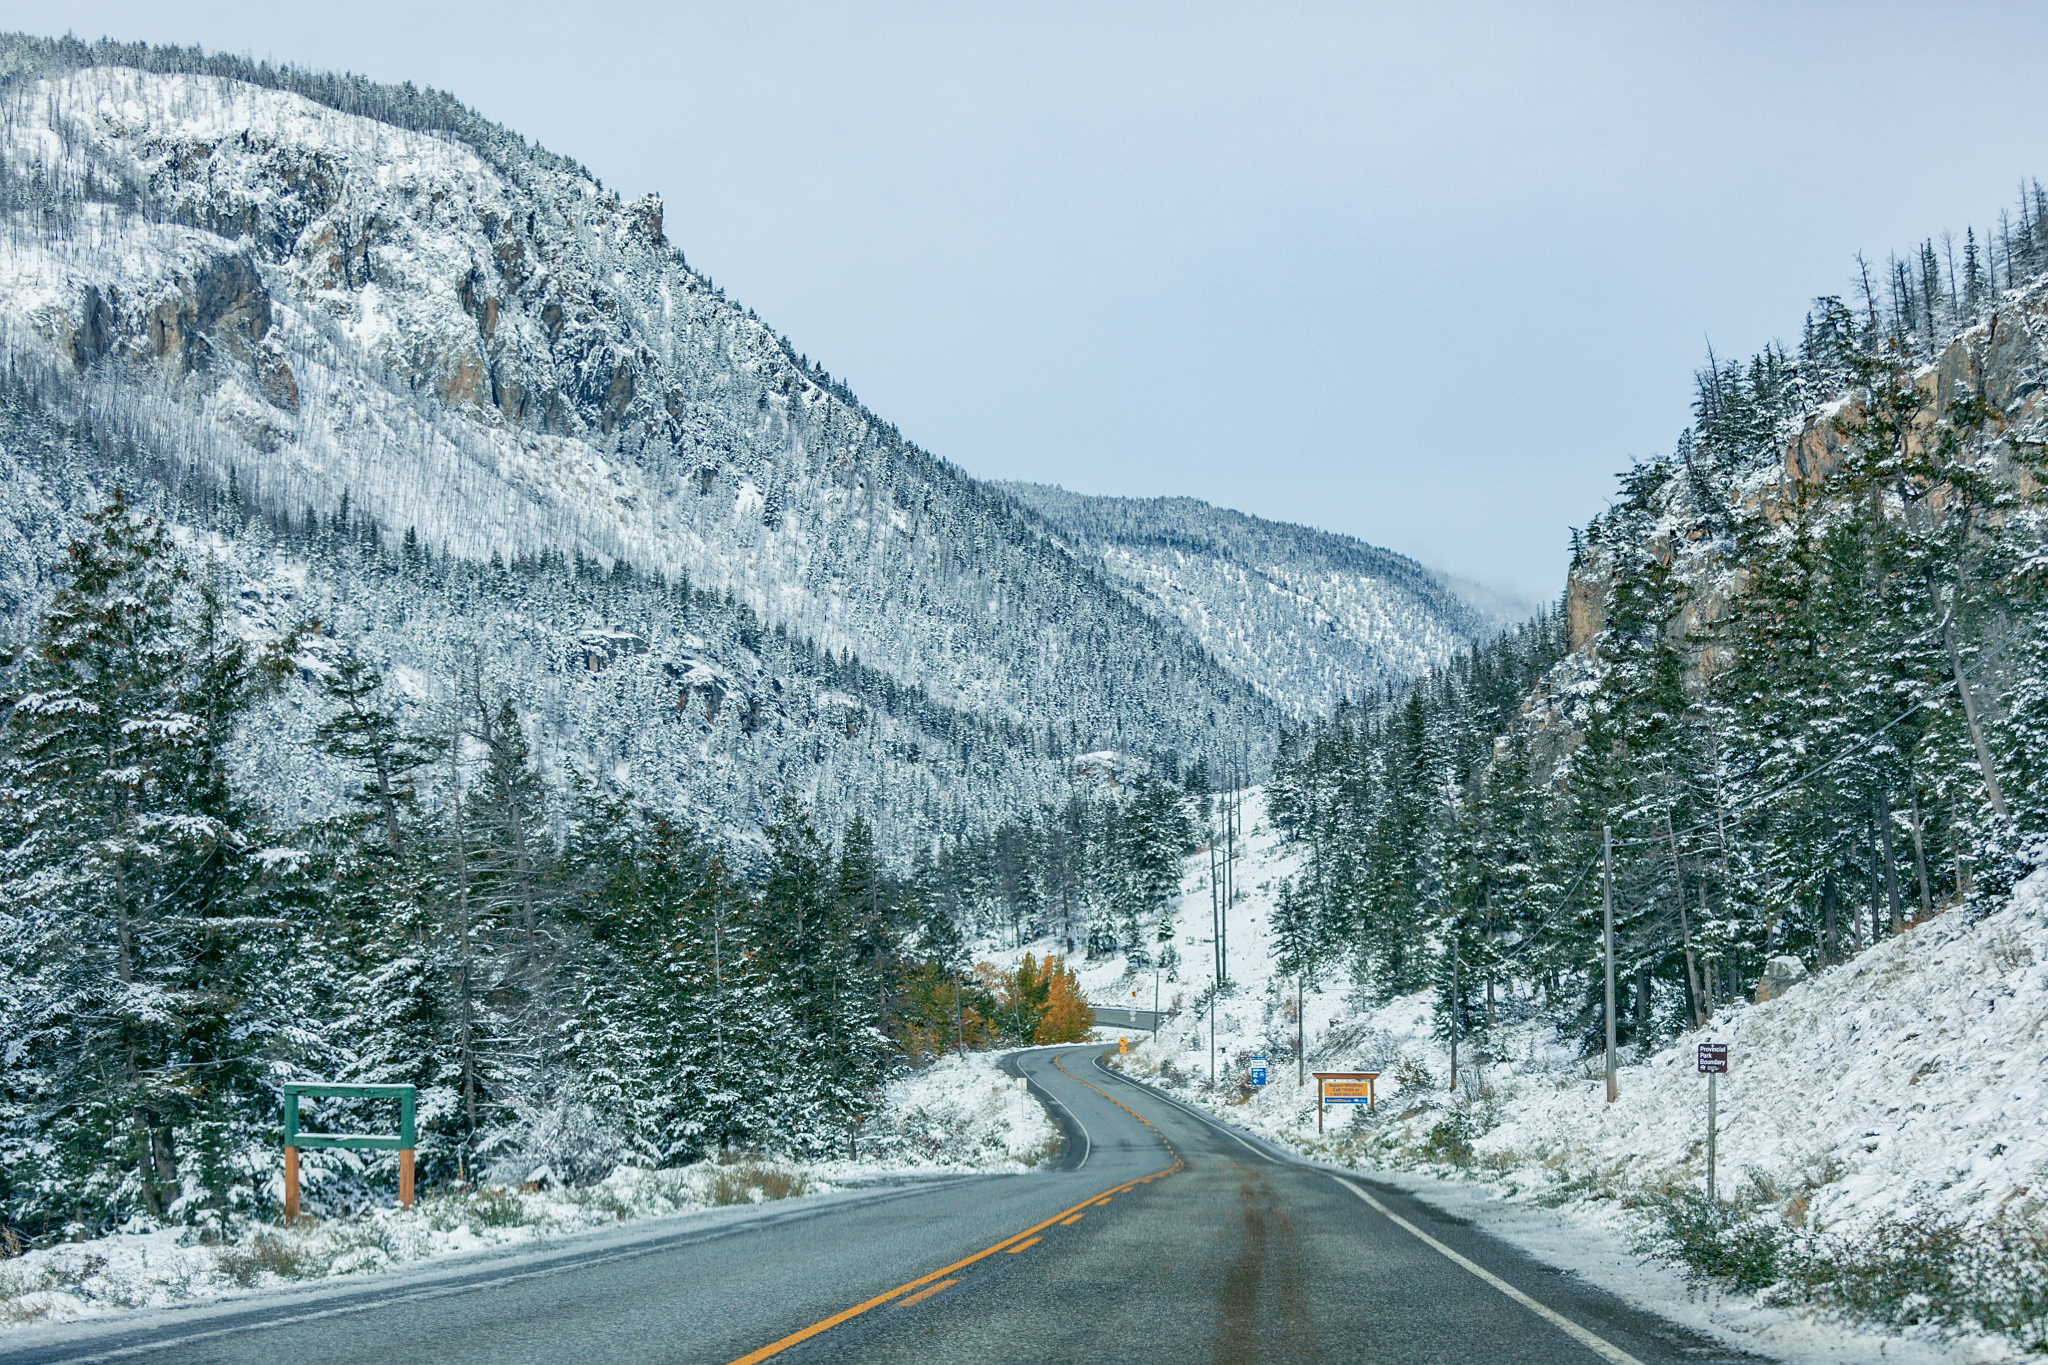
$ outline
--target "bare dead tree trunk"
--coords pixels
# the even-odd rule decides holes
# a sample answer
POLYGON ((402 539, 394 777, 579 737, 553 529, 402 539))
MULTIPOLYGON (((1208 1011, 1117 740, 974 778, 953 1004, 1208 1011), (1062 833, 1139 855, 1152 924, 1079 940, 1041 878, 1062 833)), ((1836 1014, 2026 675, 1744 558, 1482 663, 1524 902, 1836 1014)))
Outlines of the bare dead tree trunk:
POLYGON ((1960 587, 1951 591, 1951 600, 1942 625, 1943 639, 1964 711, 1968 729, 1985 785, 1987 797, 1994 812, 2002 822, 2009 819, 2009 812, 1995 766, 1982 730, 1979 714, 1969 680, 1963 666, 1955 636, 1954 623, 1960 587))
POLYGON ((1822 891, 1822 912, 1825 956, 1829 963, 1841 961, 1840 941, 1838 929, 1835 875, 1832 865, 1825 872, 1822 891))
POLYGON ((469 875, 460 781, 461 716, 458 709, 448 747, 451 821, 451 863, 459 947, 459 983, 458 1034, 462 1073, 462 1094, 466 1124, 464 1176, 472 1176, 470 1165, 479 1124, 474 1007, 474 958, 469 875))
MULTIPOLYGON (((151 1115, 143 1101, 143 1065, 132 1022, 123 1029, 123 1055, 130 1097, 129 1115, 137 1173, 147 1210, 159 1217, 165 1206, 158 1180, 160 1162, 151 1115)), ((130 813, 125 792, 116 791, 115 802, 116 853, 111 863, 117 947, 117 975, 124 988, 135 983, 133 929, 127 871, 130 813)), ((114 735, 109 732, 103 741, 103 756, 107 771, 116 771, 122 761, 114 735)))
POLYGON ((397 805, 390 769, 388 753, 380 746, 375 753, 375 768, 379 789, 380 802, 388 845, 394 856, 403 856, 403 838, 397 812, 397 805))

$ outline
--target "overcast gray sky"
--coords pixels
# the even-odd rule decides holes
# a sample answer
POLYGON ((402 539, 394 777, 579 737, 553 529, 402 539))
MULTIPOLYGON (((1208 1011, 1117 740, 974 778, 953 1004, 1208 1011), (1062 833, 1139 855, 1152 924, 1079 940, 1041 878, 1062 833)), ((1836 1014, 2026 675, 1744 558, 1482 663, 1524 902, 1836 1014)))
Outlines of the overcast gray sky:
POLYGON ((2048 6, 1700 4, 1438 6, 1118 4, 438 4, 361 0, 343 7, 235 0, 0 0, 0 27, 188 44, 438 86, 631 193, 662 192, 669 234, 692 260, 916 441, 974 473, 1123 495, 1179 494, 1352 534, 1535 598, 1561 590, 1568 529, 1598 511, 1629 459, 1666 450, 1688 421, 1691 375, 1707 348, 1742 357, 1775 338, 1795 342, 1810 297, 1849 290, 1857 250, 1880 258, 1944 230, 1991 223, 2025 176, 2047 174, 2048 84, 2039 78, 2048 6))

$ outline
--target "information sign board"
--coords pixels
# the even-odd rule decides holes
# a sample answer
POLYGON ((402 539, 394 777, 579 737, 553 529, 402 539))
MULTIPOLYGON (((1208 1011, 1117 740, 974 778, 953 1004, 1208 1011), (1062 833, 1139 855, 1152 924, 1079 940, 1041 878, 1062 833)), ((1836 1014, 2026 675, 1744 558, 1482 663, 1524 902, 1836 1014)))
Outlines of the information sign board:
POLYGON ((1314 1072, 1318 1085, 1318 1127, 1321 1132, 1325 1108, 1331 1104, 1373 1104, 1373 1086, 1378 1072, 1314 1072))
POLYGON ((1262 1056, 1251 1058, 1250 1068, 1251 1082, 1252 1086, 1263 1086, 1267 1084, 1267 1059, 1262 1056))
POLYGON ((1729 1045, 1725 1043, 1700 1043, 1697 1050, 1697 1068, 1699 1073, 1708 1074, 1725 1074, 1728 1070, 1728 1059, 1729 1045))

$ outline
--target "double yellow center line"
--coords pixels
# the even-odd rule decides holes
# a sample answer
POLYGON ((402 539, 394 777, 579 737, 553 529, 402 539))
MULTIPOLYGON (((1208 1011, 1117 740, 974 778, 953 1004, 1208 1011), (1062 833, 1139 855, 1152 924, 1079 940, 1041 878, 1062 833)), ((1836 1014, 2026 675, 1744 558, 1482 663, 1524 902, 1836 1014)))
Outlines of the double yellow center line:
MULTIPOLYGON (((853 1306, 734 1360, 730 1365, 755 1365, 878 1307, 899 1299, 906 1305, 931 1297, 954 1282, 948 1277, 1000 1251, 1020 1252, 1040 1240, 1040 1235, 1056 1224, 1077 1222, 1089 1208, 1106 1202, 1113 1196, 1184 1169, 1178 1153, 1171 1166, 1106 1190, 965 1258, 853 1306)), ((1053 1064, 1066 1074, 1137 1116, 1126 1106, 1061 1067, 1056 1057, 1053 1064)))

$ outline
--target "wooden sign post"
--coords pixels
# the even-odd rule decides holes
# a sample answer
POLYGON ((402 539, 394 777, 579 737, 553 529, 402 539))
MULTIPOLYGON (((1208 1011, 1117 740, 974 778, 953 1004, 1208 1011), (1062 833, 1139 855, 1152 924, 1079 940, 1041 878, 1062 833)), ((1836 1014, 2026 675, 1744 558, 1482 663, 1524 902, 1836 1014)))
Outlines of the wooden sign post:
POLYGON ((283 1085, 285 1108, 284 1157, 286 1189, 285 1221, 295 1222, 299 1211, 299 1151, 313 1148, 341 1148, 397 1150, 399 1158, 399 1204, 408 1208, 414 1203, 414 1177, 416 1086, 363 1084, 315 1081, 311 1082, 288 1082, 283 1085), (299 1130, 300 1102, 304 1096, 322 1097, 398 1099, 400 1119, 398 1135, 305 1133, 299 1130))
POLYGON ((1329 1104, 1365 1104, 1370 1108, 1374 1103, 1374 1082, 1379 1072, 1317 1072, 1313 1074, 1318 1082, 1318 1133, 1323 1131, 1325 1107, 1329 1104))
POLYGON ((1707 1163, 1707 1192, 1711 1203, 1716 1200, 1716 1081, 1719 1074, 1725 1074, 1728 1069, 1729 1045, 1724 1043, 1700 1043, 1697 1050, 1697 1070, 1708 1077, 1708 1113, 1706 1155, 1707 1163))

